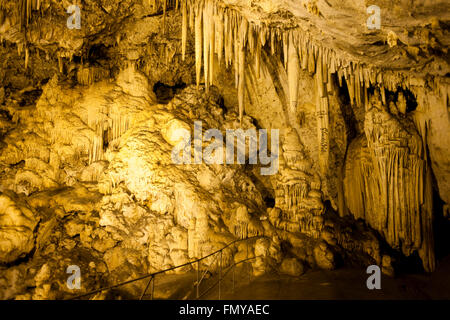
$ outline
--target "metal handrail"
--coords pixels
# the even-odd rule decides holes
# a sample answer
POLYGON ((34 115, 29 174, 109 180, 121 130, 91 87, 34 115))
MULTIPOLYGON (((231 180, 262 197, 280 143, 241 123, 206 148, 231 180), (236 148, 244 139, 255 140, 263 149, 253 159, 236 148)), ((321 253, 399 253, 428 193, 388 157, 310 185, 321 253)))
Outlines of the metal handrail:
MULTIPOLYGON (((148 289, 148 285, 150 284, 151 280, 155 278, 156 275, 161 274, 190 265, 197 263, 206 259, 224 250, 234 244, 244 241, 248 241, 253 239, 262 238, 266 238, 266 236, 254 236, 246 238, 240 239, 235 240, 229 243, 220 249, 201 258, 176 266, 166 269, 152 273, 147 274, 140 277, 129 280, 113 285, 90 291, 86 293, 65 299, 66 300, 70 300, 77 299, 92 295, 101 292, 126 285, 135 282, 148 278, 151 278, 147 285, 146 289, 148 289)), ((141 299, 145 294, 145 290, 141 296, 141 299)))
MULTIPOLYGON (((219 280, 218 280, 212 285, 207 289, 198 297, 195 299, 197 300, 205 295, 212 289, 218 285, 229 272, 239 264, 255 259, 263 256, 255 256, 253 257, 244 259, 240 261, 234 263, 230 266, 228 268, 226 271, 219 280)), ((233 285, 234 283, 234 278, 233 280, 233 285)), ((220 291, 219 294, 220 296, 220 291)))

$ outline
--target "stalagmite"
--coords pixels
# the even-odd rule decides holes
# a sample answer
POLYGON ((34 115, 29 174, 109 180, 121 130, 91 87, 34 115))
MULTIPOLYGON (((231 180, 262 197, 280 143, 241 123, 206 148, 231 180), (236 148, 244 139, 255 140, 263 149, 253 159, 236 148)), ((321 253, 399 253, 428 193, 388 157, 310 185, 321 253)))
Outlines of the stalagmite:
MULTIPOLYGON (((194 23, 195 17, 195 10, 193 5, 189 5, 189 30, 190 28, 191 32, 195 32, 194 27, 195 21, 194 23)), ((186 6, 188 5, 187 0, 186 1, 186 6)))
POLYGON ((355 87, 354 76, 350 74, 348 77, 347 83, 350 100, 350 103, 353 104, 355 100, 355 87))
POLYGON ((316 63, 314 55, 314 50, 310 43, 308 45, 308 71, 313 74, 315 71, 316 63))
POLYGON ((329 66, 328 57, 328 50, 324 50, 322 56, 322 79, 325 84, 329 83, 329 79, 328 75, 329 73, 328 64, 329 66))
MULTIPOLYGON (((268 38, 271 54, 277 53, 277 46, 281 43, 284 62, 287 69, 289 92, 289 104, 291 112, 295 110, 297 96, 299 67, 313 74, 317 85, 318 99, 316 104, 317 110, 320 163, 322 169, 327 167, 329 148, 328 110, 329 106, 328 92, 334 92, 332 75, 336 74, 339 85, 342 86, 342 79, 346 80, 351 103, 368 108, 368 88, 372 85, 381 84, 382 103, 386 103, 384 87, 394 91, 399 81, 387 76, 383 78, 383 74, 356 63, 352 63, 336 55, 333 51, 321 48, 298 29, 286 31, 261 25, 253 25, 249 27, 246 19, 238 15, 234 9, 223 9, 210 2, 193 2, 199 7, 192 16, 195 16, 196 63, 197 81, 198 85, 202 64, 205 72, 205 83, 207 87, 213 82, 214 66, 214 55, 216 52, 220 63, 223 54, 226 66, 233 64, 238 92, 239 114, 241 120, 243 115, 245 84, 245 60, 247 52, 254 57, 256 74, 258 78, 261 67, 261 51, 268 38), (247 32, 250 32, 247 45, 247 32)), ((185 45, 185 34, 187 19, 183 18, 183 48, 185 45)), ((393 195, 393 201, 399 201, 399 195, 393 195)), ((412 234, 407 227, 402 231, 412 234)), ((189 2, 189 10, 192 11, 193 4, 189 2)), ((187 16, 187 10, 183 9, 183 16, 187 16)), ((404 220, 409 226, 412 220, 404 220)), ((392 178, 402 180, 400 175, 392 178)), ((405 86, 404 81, 398 84, 405 86)), ((389 201, 386 197, 382 201, 389 201)))
POLYGON ((270 41, 271 54, 274 55, 275 55, 275 32, 272 30, 270 30, 270 39, 271 43, 270 41))

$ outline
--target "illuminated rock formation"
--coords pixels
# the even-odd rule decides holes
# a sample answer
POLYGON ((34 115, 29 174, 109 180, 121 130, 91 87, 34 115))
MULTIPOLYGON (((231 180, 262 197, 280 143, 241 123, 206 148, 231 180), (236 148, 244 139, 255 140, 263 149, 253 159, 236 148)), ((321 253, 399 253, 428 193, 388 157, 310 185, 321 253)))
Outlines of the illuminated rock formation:
POLYGON ((30 208, 25 203, 17 202, 12 198, 6 194, 0 194, 0 224, 2 227, 0 231, 0 261, 3 263, 7 263, 12 262, 27 255, 34 247, 35 243, 35 236, 34 232, 38 222, 30 208))
MULTIPOLYGON (((446 252, 442 234, 450 214, 450 148, 448 34, 447 2, 373 1, 381 10, 381 28, 368 28, 366 3, 359 1, 198 0, 86 1, 79 2, 82 29, 67 28, 67 3, 50 0, 0 1, 0 261, 0 298, 37 299, 60 298, 72 292, 65 285, 67 265, 79 265, 86 274, 83 291, 187 263, 221 248, 235 240, 257 237, 222 251, 222 268, 246 259, 253 277, 274 271, 298 277, 312 268, 331 270, 351 262, 361 265, 378 264, 386 274, 394 275, 397 259, 410 262, 417 255, 424 270, 431 273, 446 252), (225 137, 227 130, 279 130, 280 146, 277 154, 269 142, 267 153, 276 154, 279 170, 273 175, 261 175, 262 163, 249 163, 250 151, 245 150, 245 164, 208 163, 199 159, 199 153, 212 144, 204 135, 208 129, 217 129, 225 137), (192 142, 183 163, 173 161, 174 148, 186 137, 182 133, 191 132, 192 142), (196 121, 202 122, 201 135, 195 137, 196 121)), ((220 265, 212 256, 199 264, 216 274, 220 265)), ((124 297, 140 295, 142 284, 133 284, 123 290, 124 297)), ((195 271, 197 263, 172 271, 180 274, 195 271)), ((223 146, 215 152, 226 154, 230 151, 223 146)))

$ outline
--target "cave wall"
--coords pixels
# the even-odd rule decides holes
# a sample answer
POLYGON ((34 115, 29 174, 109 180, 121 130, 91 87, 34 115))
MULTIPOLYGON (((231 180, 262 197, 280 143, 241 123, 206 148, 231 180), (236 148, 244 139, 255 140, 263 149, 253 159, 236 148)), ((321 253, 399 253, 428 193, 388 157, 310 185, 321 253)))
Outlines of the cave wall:
MULTIPOLYGON (((109 271, 109 282, 179 264, 212 252, 232 240, 253 235, 265 235, 270 239, 252 242, 250 255, 262 255, 253 262, 254 275, 282 266, 282 260, 294 258, 310 267, 336 268, 338 256, 361 256, 362 263, 377 263, 390 270, 389 257, 382 247, 383 243, 407 256, 418 252, 426 272, 435 270, 432 197, 437 194, 444 203, 444 215, 449 216, 449 164, 448 65, 445 61, 447 39, 446 18, 430 9, 449 5, 438 1, 415 3, 378 1, 385 21, 390 21, 390 28, 368 32, 365 28, 367 2, 303 1, 300 6, 292 1, 160 1, 82 2, 83 26, 79 31, 66 28, 68 2, 44 1, 0 1, 0 27, 2 62, 0 70, 1 189, 3 202, 1 217, 17 216, 15 223, 28 229, 20 243, 9 241, 2 254, 4 263, 33 255, 32 241, 39 250, 29 262, 32 270, 46 272, 39 259, 64 260, 76 247, 91 252, 95 272, 109 271), (245 168, 209 165, 178 167, 171 164, 170 151, 177 138, 170 135, 177 127, 192 131, 195 119, 205 121, 205 128, 280 129, 279 172, 274 176, 261 176, 259 167, 245 168), (400 13, 406 8, 422 17, 414 22, 404 13, 393 17, 390 11, 400 13), (166 88, 169 98, 162 98, 152 90, 158 86, 166 88), (289 243, 289 250, 282 255, 281 244, 289 243), (55 247, 42 248, 50 240, 55 247), (18 250, 16 256, 10 253, 12 246, 18 250), (263 200, 274 198, 270 207, 263 200), (60 226, 60 234, 49 235, 60 226)), ((240 247, 224 255, 227 263, 245 255, 246 248, 240 247)), ((49 296, 43 281, 34 297, 49 296)), ((17 269, 23 278, 27 274, 23 265, 17 269)))

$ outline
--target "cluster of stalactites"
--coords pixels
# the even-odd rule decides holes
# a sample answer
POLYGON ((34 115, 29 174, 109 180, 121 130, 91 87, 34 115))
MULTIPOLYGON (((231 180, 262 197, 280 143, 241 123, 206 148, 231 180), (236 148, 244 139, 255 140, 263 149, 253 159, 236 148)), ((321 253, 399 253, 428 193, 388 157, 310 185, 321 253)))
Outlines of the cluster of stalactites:
POLYGON ((233 66, 236 86, 238 93, 239 115, 242 120, 244 111, 246 57, 250 57, 253 61, 257 77, 259 77, 261 68, 261 52, 264 46, 273 54, 280 54, 283 58, 288 77, 289 90, 288 95, 290 112, 296 112, 300 70, 305 70, 316 77, 317 99, 316 108, 318 123, 318 136, 321 168, 325 170, 328 165, 329 146, 328 129, 328 110, 329 106, 328 93, 333 91, 332 75, 335 74, 341 87, 346 80, 351 102, 363 107, 367 101, 367 88, 378 83, 387 83, 389 88, 397 87, 398 77, 387 78, 383 79, 383 75, 361 65, 346 61, 332 50, 315 44, 301 28, 285 29, 250 22, 236 10, 223 6, 212 0, 181 0, 180 7, 182 14, 182 59, 186 54, 187 38, 189 28, 195 35, 196 82, 198 87, 202 81, 202 67, 204 84, 207 92, 214 79, 214 70, 219 66, 215 64, 225 64, 226 67, 233 66))
MULTIPOLYGON (((16 32, 13 38, 17 45, 18 54, 21 55, 23 51, 25 55, 25 68, 28 69, 29 59, 29 49, 27 45, 27 41, 25 39, 25 32, 29 25, 31 21, 33 11, 40 11, 43 0, 17 0, 9 14, 10 23, 14 24, 18 24, 18 28, 19 32, 16 32)), ((4 15, 0 19, 0 26, 3 22, 4 17, 5 13, 5 9, 7 12, 9 7, 11 10, 11 8, 6 1, 0 0, 0 15, 4 15)), ((3 35, 0 39, 3 42, 3 35)))
POLYGON ((81 66, 77 71, 77 82, 80 84, 88 86, 101 79, 109 77, 109 72, 101 68, 93 66, 81 66))
POLYGON ((429 272, 434 270, 434 258, 432 222, 432 200, 431 175, 422 138, 418 135, 413 124, 406 119, 401 122, 394 118, 386 110, 380 111, 373 108, 366 113, 365 130, 365 135, 359 138, 350 146, 346 165, 345 190, 346 203, 352 214, 357 218, 364 219, 373 228, 379 231, 391 246, 402 250, 405 255, 410 255, 416 249, 423 262, 424 269, 429 272))
POLYGON ((92 131, 92 134, 90 138, 91 142, 90 148, 88 153, 89 155, 89 164, 97 161, 104 160, 104 146, 114 144, 131 126, 130 117, 107 106, 100 105, 96 108, 90 108, 86 110, 87 112, 83 113, 82 119, 92 131))
POLYGON ((31 21, 32 13, 32 11, 39 11, 41 7, 42 0, 20 0, 18 1, 17 2, 17 14, 20 21, 20 29, 22 30, 26 29, 31 21))
POLYGON ((157 13, 158 12, 163 11, 163 27, 165 33, 165 25, 166 13, 169 7, 170 8, 174 8, 178 10, 180 6, 180 1, 186 1, 184 0, 146 0, 147 4, 151 6, 152 8, 153 13, 157 13))
POLYGON ((309 184, 302 182, 297 182, 299 183, 287 184, 283 186, 284 192, 286 211, 290 215, 288 218, 289 220, 293 220, 296 212, 300 205, 302 201, 306 198, 309 191, 309 184))

